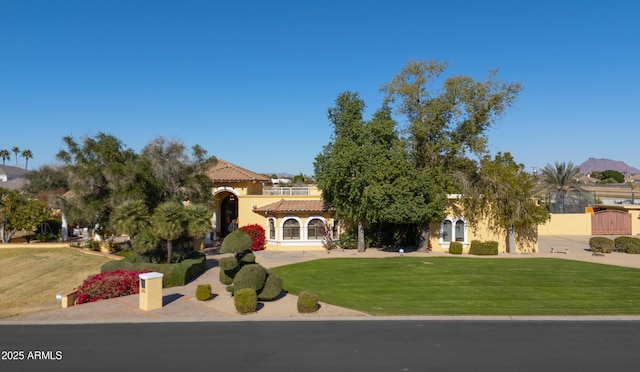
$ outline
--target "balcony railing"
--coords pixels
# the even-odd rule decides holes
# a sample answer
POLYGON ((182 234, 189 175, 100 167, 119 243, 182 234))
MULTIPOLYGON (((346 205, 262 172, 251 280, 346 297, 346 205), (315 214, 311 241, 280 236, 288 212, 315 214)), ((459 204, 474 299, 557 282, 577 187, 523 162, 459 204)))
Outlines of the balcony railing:
POLYGON ((282 196, 303 195, 310 195, 309 187, 275 187, 270 189, 263 189, 263 195, 277 195, 282 196))

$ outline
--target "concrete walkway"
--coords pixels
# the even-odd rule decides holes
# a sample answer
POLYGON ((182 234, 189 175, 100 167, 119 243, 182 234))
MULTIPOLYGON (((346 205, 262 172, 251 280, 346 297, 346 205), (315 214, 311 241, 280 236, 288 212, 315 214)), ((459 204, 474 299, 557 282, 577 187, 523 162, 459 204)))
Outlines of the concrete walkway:
MULTIPOLYGON (((76 306, 26 315, 0 320, 0 324, 48 324, 105 323, 160 322, 239 321, 285 320, 370 319, 388 319, 389 317, 376 317, 357 311, 323 303, 318 312, 311 314, 301 314, 297 312, 297 296, 286 294, 274 301, 260 302, 257 313, 242 315, 236 312, 232 298, 218 279, 219 271, 216 260, 222 256, 213 251, 207 252, 209 269, 194 281, 182 287, 167 288, 163 290, 163 307, 152 311, 139 310, 139 295, 133 295, 76 306), (197 284, 211 284, 214 297, 208 301, 200 301, 195 298, 197 284)), ((549 257, 585 261, 596 263, 640 268, 640 255, 613 253, 602 256, 594 256, 588 249, 589 236, 560 236, 546 237, 542 236, 539 241, 539 252, 531 254, 517 255, 502 253, 498 257, 508 259, 524 259, 538 257, 549 257)), ((256 252, 256 261, 268 268, 317 259, 348 258, 373 258, 398 256, 399 252, 386 252, 374 249, 370 249, 363 253, 345 250, 337 250, 328 254, 322 251, 307 251, 287 252, 265 251, 256 252)), ((405 252, 404 255, 410 257, 424 257, 451 256, 445 253, 431 253, 405 252)), ((640 317, 617 317, 597 316, 595 317, 578 317, 578 319, 629 319, 640 320, 640 317)), ((550 319, 547 317, 489 317, 493 319, 550 319)), ((453 317, 390 317, 396 319, 445 319, 453 317)), ((487 317, 455 317, 455 319, 487 319, 487 317)), ((485 259, 483 257, 463 255, 462 257, 472 259, 485 259)), ((553 317, 565 320, 573 317, 553 317)))

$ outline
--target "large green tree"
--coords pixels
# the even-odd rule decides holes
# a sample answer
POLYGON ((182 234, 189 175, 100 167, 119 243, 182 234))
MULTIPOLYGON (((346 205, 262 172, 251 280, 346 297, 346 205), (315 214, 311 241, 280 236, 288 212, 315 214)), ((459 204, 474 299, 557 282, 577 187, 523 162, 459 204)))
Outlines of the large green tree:
POLYGON ((339 217, 353 222, 357 225, 358 243, 358 252, 365 251, 364 236, 364 225, 367 211, 364 201, 364 191, 369 183, 367 156, 365 152, 365 123, 363 117, 365 106, 364 102, 357 93, 345 92, 336 97, 335 106, 328 110, 328 117, 334 128, 334 133, 330 142, 324 147, 322 152, 315 159, 314 166, 317 182, 324 200, 331 203, 339 217))
POLYGON ((442 216, 445 199, 444 194, 433 191, 437 189, 433 181, 432 173, 419 170, 411 163, 407 143, 398 133, 396 121, 392 118, 390 106, 384 105, 367 122, 363 117, 365 105, 356 93, 347 92, 338 96, 335 107, 329 109, 329 118, 335 130, 330 142, 316 158, 314 165, 318 185, 322 191, 324 200, 330 203, 335 208, 337 216, 357 226, 357 243, 358 251, 364 251, 364 228, 371 223, 414 224, 435 217, 431 214, 442 216))
POLYGON ((67 178, 70 191, 63 203, 63 211, 66 215, 68 220, 74 224, 94 226, 101 232, 108 226, 109 218, 113 207, 127 198, 133 197, 138 198, 135 172, 130 172, 132 165, 136 159, 136 155, 134 151, 126 147, 119 139, 114 136, 99 132, 95 137, 86 137, 79 143, 73 138, 69 136, 62 138, 68 148, 57 153, 57 158, 65 164, 64 168, 67 173, 67 178))
POLYGON ((216 161, 215 157, 208 156, 206 150, 197 145, 192 147, 192 156, 186 155, 186 147, 179 142, 166 140, 161 137, 153 139, 139 154, 128 148, 117 138, 106 133, 99 133, 93 137, 85 137, 80 142, 71 137, 63 137, 67 149, 58 152, 57 158, 65 164, 60 168, 66 175, 69 192, 59 200, 59 205, 72 224, 96 226, 102 231, 108 227, 113 209, 128 201, 135 200, 142 200, 150 212, 165 201, 183 201, 206 202, 210 197, 211 181, 205 173, 216 161))
MULTIPOLYGON (((430 173, 435 180, 436 192, 455 192, 454 175, 460 171, 469 172, 473 171, 473 167, 467 155, 484 156, 487 151, 487 130, 504 114, 506 109, 513 104, 521 88, 518 83, 505 84, 498 80, 496 71, 490 71, 485 81, 477 81, 467 76, 461 75, 448 77, 443 82, 441 87, 436 86, 447 67, 448 63, 433 61, 409 61, 390 83, 383 85, 382 90, 385 94, 387 101, 395 107, 397 113, 406 118, 408 132, 411 143, 411 159, 417 168, 430 173)), ((432 219, 423 222, 420 250, 426 250, 429 239, 428 232, 429 223, 439 222, 439 213, 431 213, 432 219)), ((435 210, 440 206, 434 204, 430 206, 435 210)))
POLYGON ((392 118, 390 106, 384 104, 365 125, 365 142, 364 147, 366 156, 368 184, 364 191, 364 205, 366 219, 372 223, 381 222, 399 225, 416 224, 437 218, 442 218, 446 200, 445 195, 437 192, 434 173, 417 169, 411 162, 407 141, 401 137, 397 129, 397 122, 392 118))
POLYGON ((534 242, 537 238, 537 226, 551 218, 548 209, 538 203, 535 197, 536 180, 524 170, 524 165, 516 163, 509 152, 503 154, 498 152, 493 159, 488 155, 481 159, 479 172, 472 178, 464 174, 460 175, 463 193, 461 199, 464 216, 472 228, 477 228, 480 222, 487 221, 489 229, 496 233, 507 237, 507 246, 510 253, 516 253, 516 243, 526 244, 534 242))
POLYGON ((45 203, 21 193, 17 190, 9 190, 0 188, 0 240, 4 243, 8 243, 16 232, 23 230, 29 232, 34 232, 40 224, 44 222, 50 217, 45 203))

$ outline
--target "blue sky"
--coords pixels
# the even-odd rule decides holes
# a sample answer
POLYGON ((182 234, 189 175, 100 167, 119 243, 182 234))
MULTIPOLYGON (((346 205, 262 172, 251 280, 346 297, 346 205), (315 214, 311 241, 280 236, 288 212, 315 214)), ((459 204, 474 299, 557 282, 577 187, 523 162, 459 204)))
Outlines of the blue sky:
POLYGON ((78 138, 104 131, 119 137, 126 146, 139 150, 156 135, 178 140, 189 146, 199 144, 216 156, 261 173, 283 172, 313 174, 313 159, 329 141, 332 130, 326 114, 338 95, 346 90, 358 92, 368 105, 368 116, 382 104, 381 85, 391 80, 407 61, 434 59, 451 63, 445 76, 463 74, 482 81, 488 70, 497 68, 503 82, 520 82, 524 87, 514 107, 488 132, 491 151, 509 152, 529 169, 562 160, 580 164, 590 157, 617 159, 639 168, 640 88, 640 3, 634 0, 585 1, 348 1, 262 1, 0 0, 0 148, 20 147, 34 152, 28 168, 54 163, 56 154, 63 146, 61 138, 68 135, 78 138))

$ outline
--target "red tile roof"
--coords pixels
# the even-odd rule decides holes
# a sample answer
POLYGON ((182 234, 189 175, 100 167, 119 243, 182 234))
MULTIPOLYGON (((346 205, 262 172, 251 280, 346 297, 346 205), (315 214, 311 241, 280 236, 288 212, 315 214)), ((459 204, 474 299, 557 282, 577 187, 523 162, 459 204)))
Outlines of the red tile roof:
POLYGON ((284 213, 305 212, 309 213, 313 212, 318 213, 332 211, 332 209, 330 205, 321 200, 289 200, 281 199, 283 200, 254 209, 254 212, 261 214, 274 213, 284 213))
POLYGON ((207 174, 213 182, 243 182, 247 181, 266 182, 270 181, 269 177, 259 174, 218 158, 218 163, 207 172, 207 174))

